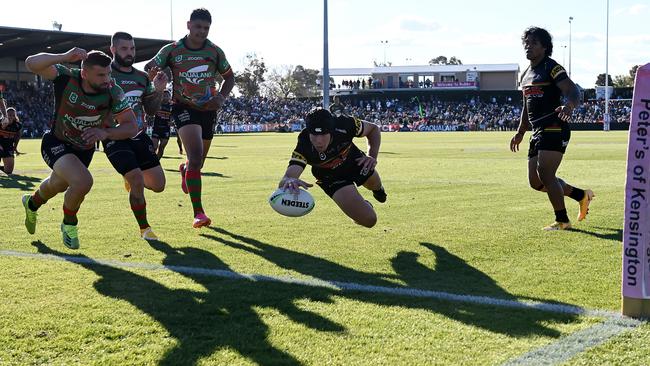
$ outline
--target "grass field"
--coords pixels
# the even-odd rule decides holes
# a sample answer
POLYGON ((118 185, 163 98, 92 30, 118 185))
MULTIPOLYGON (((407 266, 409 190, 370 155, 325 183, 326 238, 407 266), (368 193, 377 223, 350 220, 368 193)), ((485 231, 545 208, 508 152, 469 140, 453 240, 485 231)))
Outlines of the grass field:
MULTIPOLYGON (((213 220, 212 228, 191 229, 191 204, 179 187, 178 165, 181 159, 172 140, 162 161, 169 182, 163 194, 147 193, 149 220, 162 241, 150 243, 141 240, 121 180, 102 153, 96 153, 90 169, 96 181, 79 212, 81 248, 74 252, 61 245, 60 230, 62 196, 57 196, 40 209, 36 235, 30 236, 24 228, 20 195, 32 191, 49 172, 39 153, 40 140, 22 140, 14 177, 0 176, 0 210, 5 227, 0 243, 0 364, 105 365, 150 364, 173 365, 298 364, 395 365, 540 363, 544 362, 574 365, 650 365, 650 326, 642 322, 596 341, 589 331, 613 320, 620 307, 621 240, 627 134, 623 132, 575 132, 559 174, 569 183, 596 191, 589 218, 568 232, 544 232, 539 229, 554 219, 546 196, 527 187, 525 150, 514 155, 507 149, 511 133, 384 133, 378 167, 389 195, 387 204, 374 204, 380 220, 372 230, 355 226, 319 188, 312 189, 317 208, 303 218, 286 218, 274 213, 266 201, 284 171, 297 134, 261 134, 216 136, 203 172, 204 207, 213 220), (580 309, 573 312, 506 306, 530 301, 580 309), (580 348, 552 361, 570 341, 594 346, 580 348), (440 299, 448 294, 475 296, 468 298, 440 299), (414 288, 432 296, 410 296, 414 288)), ((577 203, 567 198, 571 219, 577 214, 577 203)), ((314 182, 308 171, 302 177, 314 182)))

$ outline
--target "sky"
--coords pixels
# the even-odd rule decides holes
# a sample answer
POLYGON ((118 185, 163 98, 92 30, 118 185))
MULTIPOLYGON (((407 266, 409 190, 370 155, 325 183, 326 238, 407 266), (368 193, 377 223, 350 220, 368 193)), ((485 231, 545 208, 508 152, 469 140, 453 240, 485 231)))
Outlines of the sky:
MULTIPOLYGON (((465 64, 517 63, 523 71, 527 65, 520 38, 524 28, 534 25, 546 28, 553 35, 554 47, 553 58, 568 69, 571 52, 571 78, 585 88, 593 87, 598 73, 605 73, 607 0, 564 0, 526 1, 494 0, 490 1, 440 0, 329 0, 329 68, 358 67, 372 67, 374 61, 381 62, 385 60, 395 65, 427 65, 429 60, 440 55, 457 57, 465 64), (569 17, 573 17, 570 30, 569 17)), ((264 60, 269 70, 298 65, 321 70, 323 64, 323 0, 238 0, 234 1, 156 0, 113 0, 109 2, 59 0, 55 2, 42 0, 20 1, 2 0, 2 26, 42 29, 52 29, 53 20, 63 24, 63 31, 103 34, 125 31, 137 37, 163 39, 179 39, 187 33, 186 24, 192 9, 205 6, 212 14, 213 20, 209 38, 223 49, 235 72, 244 68, 246 54, 253 53, 264 60)), ((632 65, 650 63, 650 2, 646 0, 609 0, 609 73, 613 75, 627 75, 632 65)))

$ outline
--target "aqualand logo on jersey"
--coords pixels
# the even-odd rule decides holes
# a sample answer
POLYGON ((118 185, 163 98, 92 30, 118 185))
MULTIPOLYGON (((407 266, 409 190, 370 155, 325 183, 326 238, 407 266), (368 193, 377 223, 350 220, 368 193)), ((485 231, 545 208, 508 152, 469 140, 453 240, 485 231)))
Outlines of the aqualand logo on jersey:
POLYGON ((124 94, 124 99, 132 109, 138 104, 140 103, 143 92, 142 90, 133 90, 124 94))
POLYGON ((78 130, 83 130, 87 128, 98 126, 98 122, 102 116, 101 115, 89 116, 83 116, 73 117, 65 113, 64 118, 65 122, 71 125, 78 130))
POLYGON ((189 82, 196 85, 200 84, 205 78, 210 78, 214 77, 214 72, 207 71, 210 65, 201 65, 191 68, 190 70, 179 73, 179 76, 185 78, 189 82))

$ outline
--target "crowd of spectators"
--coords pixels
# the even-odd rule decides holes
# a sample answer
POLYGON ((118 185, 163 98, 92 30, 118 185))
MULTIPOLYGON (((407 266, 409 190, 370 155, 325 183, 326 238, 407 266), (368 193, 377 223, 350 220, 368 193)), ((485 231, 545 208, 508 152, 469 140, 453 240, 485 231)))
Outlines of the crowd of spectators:
MULTIPOLYGON (((462 101, 442 100, 432 96, 417 98, 394 99, 371 97, 365 99, 336 101, 333 108, 350 115, 382 125, 405 126, 414 130, 420 126, 436 126, 435 130, 468 130, 472 131, 513 130, 517 128, 521 112, 521 100, 508 98, 481 100, 475 97, 462 101)), ((218 115, 218 122, 222 125, 237 125, 274 123, 279 125, 304 124, 303 116, 311 109, 321 104, 319 99, 281 99, 233 97, 228 99, 218 115)), ((38 88, 31 86, 8 88, 5 93, 9 106, 14 106, 24 125, 23 137, 39 137, 49 128, 54 104, 51 82, 38 88)), ((602 122, 604 117, 604 101, 587 101, 575 110, 572 122, 579 123, 602 122)), ((629 122, 631 107, 631 100, 611 100, 610 105, 611 122, 629 122)))

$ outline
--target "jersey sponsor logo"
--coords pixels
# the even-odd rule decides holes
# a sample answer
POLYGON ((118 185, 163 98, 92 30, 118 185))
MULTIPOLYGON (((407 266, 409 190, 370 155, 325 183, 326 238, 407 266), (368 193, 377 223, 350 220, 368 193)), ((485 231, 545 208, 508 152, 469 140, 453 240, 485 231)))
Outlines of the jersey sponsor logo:
POLYGON ((73 117, 65 113, 64 119, 67 123, 71 124, 75 129, 79 130, 83 130, 98 125, 97 121, 98 122, 102 115, 90 116, 83 116, 73 117))
POLYGON ((78 99, 78 95, 74 92, 71 92, 68 99, 69 99, 70 102, 74 104, 75 103, 76 103, 78 99))
POLYGON ((133 90, 124 94, 124 97, 129 106, 133 109, 134 107, 140 103, 143 92, 142 90, 133 90))
POLYGON ((524 90, 524 96, 529 97, 543 97, 544 93, 542 87, 536 86, 532 86, 530 87, 525 87, 524 90))
POLYGON ((188 56, 187 59, 189 61, 195 61, 204 60, 204 58, 200 56, 188 56))
POLYGON ((81 104, 81 106, 89 110, 96 110, 97 108, 96 106, 92 105, 90 105, 82 101, 81 104))
POLYGON ((65 149, 64 145, 60 144, 59 145, 53 146, 50 150, 52 154, 56 156, 57 155, 64 151, 65 149))
POLYGON ((559 75, 566 72, 564 68, 560 65, 559 64, 554 67, 553 68, 550 73, 550 76, 554 79, 559 75))
POLYGON ((208 72, 209 65, 202 65, 191 68, 190 70, 183 72, 179 72, 179 76, 184 78, 190 83, 197 85, 201 83, 205 78, 210 78, 214 77, 214 73, 209 71, 208 72))
POLYGON ((137 82, 132 80, 122 80, 119 82, 123 85, 137 85, 137 82))

